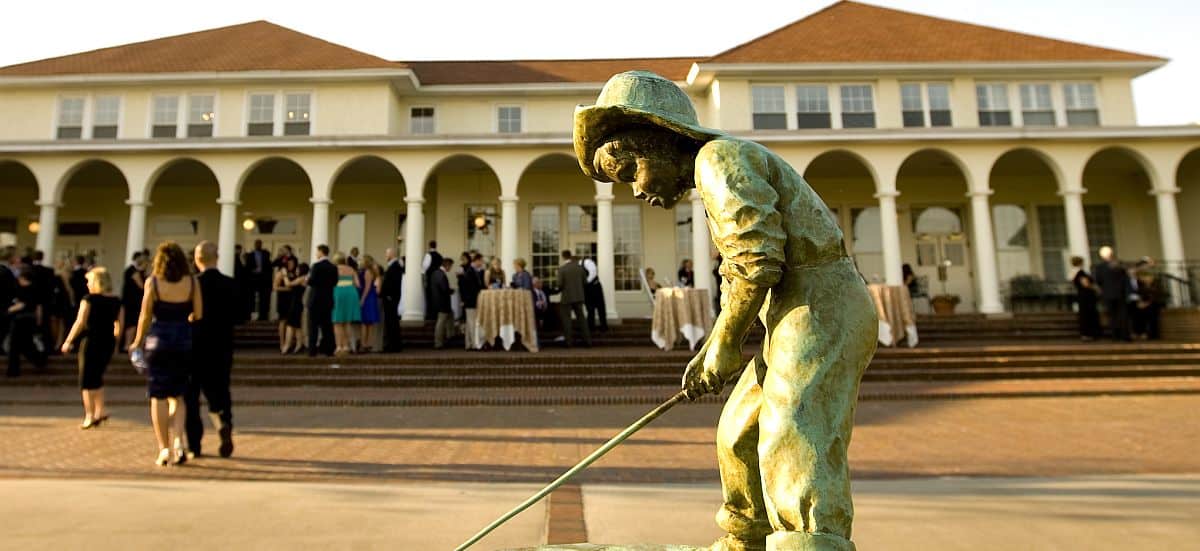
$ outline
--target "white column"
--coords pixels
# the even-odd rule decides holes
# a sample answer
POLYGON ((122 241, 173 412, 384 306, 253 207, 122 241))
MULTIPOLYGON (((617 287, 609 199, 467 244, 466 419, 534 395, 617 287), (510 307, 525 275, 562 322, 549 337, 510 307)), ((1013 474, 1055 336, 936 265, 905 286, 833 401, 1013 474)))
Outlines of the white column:
POLYGON ((901 251, 898 216, 896 205, 896 198, 900 193, 896 191, 881 191, 874 196, 879 200, 882 254, 884 266, 885 284, 890 285, 903 285, 901 251))
POLYGON ((690 195, 692 210, 692 248, 693 266, 695 277, 695 287, 699 289, 705 289, 710 291, 710 296, 713 296, 714 280, 712 274, 712 257, 710 253, 710 239, 704 206, 700 194, 694 189, 690 195))
POLYGON ((423 321, 425 317, 425 306, 422 265, 425 242, 423 209, 424 199, 419 197, 407 197, 406 201, 407 205, 405 227, 405 273, 403 283, 402 297, 404 308, 402 319, 406 321, 423 321))
POLYGON ((999 292, 998 275, 995 242, 990 213, 989 197, 993 192, 989 190, 973 190, 967 194, 970 199, 975 259, 975 275, 979 291, 979 312, 984 313, 1000 313, 1004 311, 999 292))
POLYGON ((511 270, 512 263, 517 258, 518 226, 518 196, 502 196, 498 198, 501 202, 501 236, 500 257, 505 270, 511 270))
POLYGON ((1086 190, 1082 188, 1063 189, 1059 194, 1063 199, 1069 253, 1073 256, 1078 256, 1084 259, 1085 265, 1090 262, 1090 253, 1082 197, 1086 190))
POLYGON ((123 262, 128 262, 135 252, 145 249, 146 214, 149 203, 144 201, 127 200, 126 203, 129 207, 129 212, 126 247, 123 262))
POLYGON ((238 201, 231 199, 217 199, 220 206, 220 216, 218 230, 218 268, 220 272, 230 277, 234 275, 238 223, 237 214, 238 201))
MULTIPOLYGON (((1179 192, 1179 188, 1171 188, 1167 189, 1156 189, 1151 192, 1155 197, 1157 205, 1158 223, 1163 254, 1162 262, 1168 273, 1180 277, 1185 277, 1183 266, 1185 258, 1181 228, 1177 208, 1175 196, 1179 192)), ((1173 295, 1173 299, 1180 298, 1173 295)))
POLYGON ((313 205, 312 226, 312 239, 310 245, 310 262, 316 259, 316 247, 322 244, 329 245, 328 241, 329 219, 329 207, 332 203, 332 199, 322 198, 311 198, 310 201, 313 205))
POLYGON ((50 202, 43 202, 39 201, 36 205, 40 206, 40 213, 38 221, 39 228, 36 238, 36 249, 43 252, 47 265, 53 266, 54 258, 54 247, 56 239, 58 226, 57 219, 57 211, 61 204, 50 202))
POLYGON ((595 182, 597 193, 595 197, 597 209, 597 260, 598 276, 604 295, 607 320, 614 320, 619 319, 615 298, 615 249, 613 219, 613 201, 615 197, 612 192, 613 183, 607 182, 595 182))

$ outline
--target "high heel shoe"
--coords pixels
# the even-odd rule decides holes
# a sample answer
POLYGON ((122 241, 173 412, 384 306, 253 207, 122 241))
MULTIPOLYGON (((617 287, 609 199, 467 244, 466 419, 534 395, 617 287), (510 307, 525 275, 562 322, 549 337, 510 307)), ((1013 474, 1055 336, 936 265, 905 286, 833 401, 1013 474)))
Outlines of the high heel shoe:
POLYGON ((79 426, 80 430, 88 430, 94 427, 98 426, 99 422, 96 420, 89 418, 85 418, 79 426))
POLYGON ((105 414, 100 416, 93 419, 92 422, 92 427, 97 428, 103 423, 109 419, 109 414, 105 414))
POLYGON ((159 466, 166 466, 171 458, 171 450, 168 448, 161 448, 155 461, 155 464, 159 466))
POLYGON ((188 458, 187 449, 180 438, 177 437, 176 439, 172 457, 172 464, 177 465, 181 465, 187 462, 188 458))

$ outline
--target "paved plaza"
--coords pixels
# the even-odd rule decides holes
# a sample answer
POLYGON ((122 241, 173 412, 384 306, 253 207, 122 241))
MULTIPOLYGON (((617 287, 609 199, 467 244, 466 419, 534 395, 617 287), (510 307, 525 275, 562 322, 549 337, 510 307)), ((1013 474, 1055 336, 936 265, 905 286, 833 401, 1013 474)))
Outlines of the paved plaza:
MULTIPOLYGON (((237 452, 231 460, 206 456, 180 467, 153 467, 154 443, 145 406, 117 406, 110 423, 94 431, 79 431, 76 406, 15 404, 14 388, 0 390, 0 488, 0 518, 7 519, 2 549, 139 549, 182 544, 233 549, 448 549, 517 503, 645 411, 645 405, 532 407, 243 407, 237 410, 237 452)), ((1185 548, 1199 538, 1200 469, 1200 394, 1079 397, 862 401, 851 452, 857 506, 856 539, 862 549, 1090 549, 1185 548)), ((575 510, 590 541, 628 542, 650 540, 697 545, 709 543, 717 533, 712 518, 720 497, 713 442, 718 403, 681 405, 596 464, 581 477, 583 508, 575 510)), ((549 513, 541 503, 481 544, 478 549, 520 547, 545 543, 549 513)))

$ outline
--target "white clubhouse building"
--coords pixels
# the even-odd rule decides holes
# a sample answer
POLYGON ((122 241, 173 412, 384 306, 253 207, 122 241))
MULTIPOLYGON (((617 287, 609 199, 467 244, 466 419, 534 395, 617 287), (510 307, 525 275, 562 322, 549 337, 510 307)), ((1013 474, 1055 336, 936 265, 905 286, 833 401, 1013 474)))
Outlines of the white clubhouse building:
MULTIPOLYGON (((1167 270, 1183 276, 1186 258, 1200 259, 1200 126, 1147 127, 1136 124, 1131 81, 1167 63, 1163 58, 1037 37, 844 1, 747 43, 708 57, 647 59, 412 62, 386 60, 260 21, 0 68, 0 245, 35 246, 56 259, 90 252, 118 271, 133 252, 170 238, 186 246, 205 238, 219 243, 223 270, 231 270, 235 244, 291 245, 304 256, 320 242, 342 251, 356 245, 381 260, 385 247, 400 246, 410 267, 419 266, 429 239, 451 259, 469 248, 504 259, 527 258, 536 275, 553 277, 559 250, 570 248, 597 257, 612 316, 645 316, 649 310, 638 272, 650 266, 668 283, 684 257, 695 259, 697 275, 711 272, 711 253, 698 199, 665 211, 639 203, 627 190, 590 181, 578 171, 570 136, 574 106, 592 103, 609 75, 631 69, 651 70, 676 81, 694 100, 702 124, 766 144, 803 173, 841 221, 848 249, 867 278, 900 285, 903 263, 930 279, 930 291, 961 296, 960 311, 1005 312, 1009 281, 1023 274, 1064 281, 1072 254, 1092 258, 1100 245, 1113 244, 1122 258, 1155 257, 1167 270)), ((420 279, 411 267, 405 287, 406 319, 422 319, 420 279)))

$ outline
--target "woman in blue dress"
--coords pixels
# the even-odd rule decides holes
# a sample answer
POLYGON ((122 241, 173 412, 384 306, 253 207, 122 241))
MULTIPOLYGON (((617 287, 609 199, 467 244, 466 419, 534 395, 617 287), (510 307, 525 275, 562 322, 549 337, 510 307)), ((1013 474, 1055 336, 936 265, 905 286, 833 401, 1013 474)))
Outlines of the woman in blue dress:
POLYGON ((371 352, 375 341, 375 327, 380 321, 381 316, 379 300, 379 293, 381 280, 379 267, 372 256, 365 255, 361 264, 360 279, 362 286, 360 304, 362 330, 359 343, 359 352, 364 353, 371 352))
POLYGON ((351 324, 358 323, 361 319, 359 289, 361 285, 356 271, 347 264, 346 256, 342 253, 338 253, 333 256, 333 261, 337 268, 338 278, 334 293, 334 308, 332 314, 336 346, 334 355, 343 356, 351 353, 351 324))

